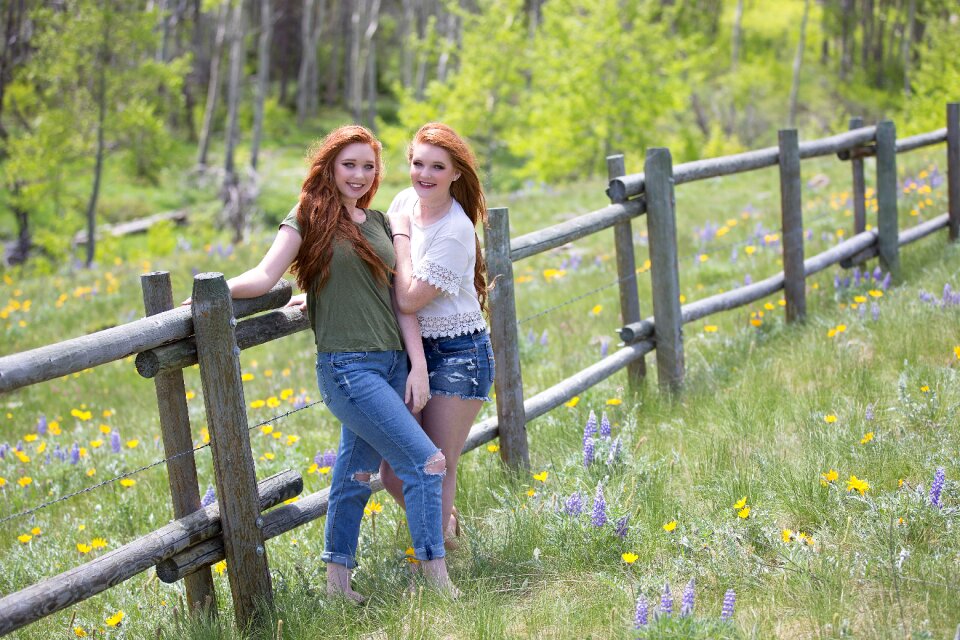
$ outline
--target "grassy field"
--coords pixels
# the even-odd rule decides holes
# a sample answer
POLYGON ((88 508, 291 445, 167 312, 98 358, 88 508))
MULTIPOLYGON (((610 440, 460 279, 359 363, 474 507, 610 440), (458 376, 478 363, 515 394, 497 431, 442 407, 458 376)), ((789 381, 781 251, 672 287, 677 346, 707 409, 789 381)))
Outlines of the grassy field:
MULTIPOLYGON (((362 530, 356 589, 372 598, 360 609, 323 596, 322 519, 268 543, 276 597, 273 626, 286 638, 635 638, 949 638, 960 622, 960 538, 957 534, 960 336, 958 332, 960 252, 940 233, 902 250, 902 283, 842 270, 832 269, 808 280, 808 319, 803 325, 786 326, 779 297, 686 326, 687 389, 674 400, 657 392, 653 355, 647 358, 651 376, 639 394, 627 393, 622 373, 529 425, 532 473, 515 475, 502 468, 494 444, 467 455, 461 464, 458 504, 467 529, 466 543, 451 556, 452 573, 464 595, 454 603, 425 589, 406 596, 408 539, 401 512, 385 494, 376 494, 362 530), (610 436, 594 435, 593 463, 585 464, 584 430, 591 414, 610 423, 610 436), (635 630, 637 598, 649 605, 649 624, 635 630), (673 616, 656 615, 667 584, 673 597, 673 616), (937 507, 929 495, 938 468, 946 477, 937 507), (721 620, 721 604, 729 589, 736 595, 734 614, 721 620), (692 584, 693 613, 680 616, 682 594, 692 584)), ((131 358, 0 397, 0 518, 161 459, 153 384, 137 376, 131 358)), ((194 271, 236 273, 257 261, 275 233, 267 223, 243 246, 232 247, 212 223, 213 211, 199 213, 188 229, 161 228, 141 238, 107 242, 96 270, 63 270, 45 277, 7 270, 0 281, 0 356, 133 320, 143 315, 137 275, 156 268, 172 272, 176 298, 187 298, 194 271)), ((515 265, 525 393, 532 396, 616 348, 619 313, 611 230, 515 265)), ((172 515, 162 465, 132 477, 4 524, 0 547, 0 593, 7 594, 104 553, 167 522, 172 515)), ((779 196, 775 169, 677 187, 681 290, 686 301, 694 300, 779 271, 779 196)), ((13 634, 16 638, 89 637, 237 638, 224 566, 217 567, 219 621, 185 620, 182 586, 161 584, 151 572, 13 634)), ((242 353, 251 426, 316 398, 311 335, 301 334, 242 353)), ((251 431, 259 478, 290 467, 304 474, 305 494, 329 483, 314 457, 336 447, 337 423, 321 405, 251 431)), ((818 253, 852 231, 848 166, 829 159, 804 164, 807 255, 818 253)), ((604 206, 603 184, 597 181, 489 196, 490 206, 509 206, 514 236, 604 206)), ((942 214, 946 206, 945 153, 941 149, 900 156, 902 227, 942 214)), ((264 221, 279 219, 292 202, 302 171, 302 150, 284 146, 265 161, 264 221)), ((196 443, 207 438, 198 372, 190 368, 184 372, 196 443)), ((197 453, 202 492, 214 484, 208 452, 197 453)), ((404 177, 398 168, 375 203, 384 208, 404 177)), ((645 223, 634 223, 638 260, 646 260, 645 223)), ((640 269, 643 314, 651 313, 647 270, 640 269)), ((136 188, 116 188, 110 198, 134 198, 136 188)), ((196 192, 162 202, 204 201, 196 192)), ((627 155, 628 170, 639 170, 639 155, 627 155)))

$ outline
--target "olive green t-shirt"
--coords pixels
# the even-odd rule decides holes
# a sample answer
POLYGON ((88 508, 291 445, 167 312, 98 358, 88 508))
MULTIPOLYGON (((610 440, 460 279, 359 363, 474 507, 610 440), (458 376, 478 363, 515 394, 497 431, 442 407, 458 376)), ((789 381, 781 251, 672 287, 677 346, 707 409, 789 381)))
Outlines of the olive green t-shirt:
MULTIPOLYGON (((368 266, 346 242, 335 240, 327 282, 318 294, 313 287, 307 293, 308 315, 313 328, 318 352, 371 351, 401 350, 403 346, 399 329, 391 303, 390 286, 377 279, 368 266)), ((381 259, 392 269, 396 262, 389 226, 383 212, 366 208, 366 221, 359 226, 364 236, 381 259)), ((281 223, 300 232, 295 207, 281 223)))

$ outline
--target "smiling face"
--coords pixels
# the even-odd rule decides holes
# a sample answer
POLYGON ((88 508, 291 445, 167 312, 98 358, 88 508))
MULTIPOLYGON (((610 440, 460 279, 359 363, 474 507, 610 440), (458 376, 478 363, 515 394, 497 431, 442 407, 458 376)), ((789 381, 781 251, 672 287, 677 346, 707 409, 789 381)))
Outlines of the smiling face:
POLYGON ((357 200, 369 191, 376 176, 377 169, 375 152, 370 145, 363 143, 353 143, 343 148, 338 154, 334 162, 334 175, 337 188, 340 193, 344 203, 350 206, 355 206, 357 200))
POLYGON ((410 175, 412 184, 421 200, 429 200, 449 197, 451 183, 460 177, 460 173, 455 169, 451 156, 444 148, 426 143, 417 143, 412 148, 410 160, 410 175))

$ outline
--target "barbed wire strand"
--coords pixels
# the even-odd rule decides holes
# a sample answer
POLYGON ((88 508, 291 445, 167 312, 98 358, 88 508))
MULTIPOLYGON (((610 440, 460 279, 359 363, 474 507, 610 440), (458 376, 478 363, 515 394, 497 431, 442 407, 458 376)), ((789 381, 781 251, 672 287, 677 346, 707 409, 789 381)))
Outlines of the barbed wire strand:
MULTIPOLYGON (((171 456, 151 463, 134 470, 124 473, 90 486, 46 502, 29 509, 4 517, 0 520, 0 524, 32 514, 55 504, 92 491, 107 485, 140 473, 162 464, 186 455, 193 454, 209 446, 209 442, 191 449, 180 452, 171 456)), ((323 402, 319 400, 273 417, 252 426, 248 427, 248 431, 261 427, 323 402)))

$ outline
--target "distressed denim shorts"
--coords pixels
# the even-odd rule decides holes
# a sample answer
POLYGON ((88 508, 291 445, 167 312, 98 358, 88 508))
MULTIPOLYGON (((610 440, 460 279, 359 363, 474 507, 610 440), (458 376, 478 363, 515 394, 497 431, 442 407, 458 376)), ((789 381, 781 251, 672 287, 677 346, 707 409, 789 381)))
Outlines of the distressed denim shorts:
POLYGON ((490 400, 489 393, 493 383, 495 368, 493 352, 488 331, 483 330, 477 332, 453 337, 423 338, 423 344, 429 377, 430 395, 458 397, 467 400, 490 400))

